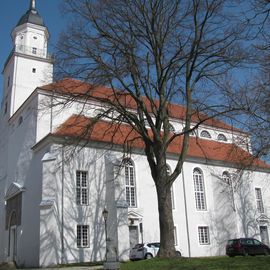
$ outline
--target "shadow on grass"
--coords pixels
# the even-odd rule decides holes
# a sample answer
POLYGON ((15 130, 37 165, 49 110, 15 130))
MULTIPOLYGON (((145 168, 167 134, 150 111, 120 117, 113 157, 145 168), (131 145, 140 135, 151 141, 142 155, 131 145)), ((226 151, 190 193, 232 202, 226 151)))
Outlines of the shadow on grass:
POLYGON ((270 270, 270 256, 244 257, 238 257, 230 258, 225 256, 223 257, 199 258, 187 258, 165 259, 155 259, 143 261, 129 262, 121 264, 121 270, 184 270, 270 270))

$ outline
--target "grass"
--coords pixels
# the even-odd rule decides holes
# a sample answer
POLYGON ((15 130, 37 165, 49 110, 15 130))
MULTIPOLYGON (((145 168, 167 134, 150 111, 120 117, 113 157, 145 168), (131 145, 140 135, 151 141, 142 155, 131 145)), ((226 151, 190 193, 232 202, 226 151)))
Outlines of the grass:
POLYGON ((270 270, 270 256, 244 257, 238 257, 230 258, 225 256, 223 257, 199 258, 187 258, 165 259, 154 259, 141 261, 122 263, 121 266, 121 270, 270 270))

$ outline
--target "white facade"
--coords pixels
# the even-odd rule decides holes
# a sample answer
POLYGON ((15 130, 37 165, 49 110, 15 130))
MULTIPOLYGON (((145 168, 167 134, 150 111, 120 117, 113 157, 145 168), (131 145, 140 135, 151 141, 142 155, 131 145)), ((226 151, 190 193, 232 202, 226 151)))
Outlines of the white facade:
MULTIPOLYGON (((126 181, 124 168, 118 166, 123 162, 122 146, 110 146, 104 142, 90 141, 82 148, 69 144, 66 139, 55 135, 57 128, 74 114, 79 114, 83 105, 88 118, 102 105, 92 102, 86 105, 76 102, 66 108, 51 106, 53 100, 50 91, 37 87, 52 82, 52 62, 47 53, 48 32, 45 26, 33 23, 29 18, 30 23, 24 21, 13 30, 14 49, 4 67, 4 94, 2 101, 0 125, 0 261, 15 260, 19 266, 42 266, 65 263, 104 260, 105 252, 105 233, 102 212, 105 206, 108 210, 108 234, 113 250, 120 260, 128 260, 130 246, 137 242, 159 242, 158 210, 155 188, 143 149, 135 149, 130 157, 128 185, 126 181)), ((215 160, 208 160, 194 156, 188 158, 184 165, 183 170, 173 185, 173 210, 176 248, 186 257, 224 255, 226 242, 229 238, 251 236, 268 243, 270 204, 269 167, 265 166, 251 170, 238 171, 236 164, 215 160), (231 177, 231 181, 225 180, 226 172, 231 177)), ((204 140, 221 141, 226 145, 243 138, 242 148, 250 152, 249 137, 244 133, 205 125, 199 127, 197 136, 203 136, 202 131, 207 130, 211 137, 204 140)), ((183 129, 182 120, 170 119, 176 131, 183 129)), ((168 165, 173 171, 177 156, 171 153, 168 165)))

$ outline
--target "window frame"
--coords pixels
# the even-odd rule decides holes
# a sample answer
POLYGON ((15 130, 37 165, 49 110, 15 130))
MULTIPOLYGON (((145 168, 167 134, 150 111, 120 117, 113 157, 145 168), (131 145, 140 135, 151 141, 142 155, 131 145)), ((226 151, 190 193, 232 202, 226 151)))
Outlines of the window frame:
POLYGON ((135 167, 133 161, 129 158, 123 161, 124 172, 125 190, 125 196, 126 202, 128 205, 128 207, 137 208, 137 195, 136 182, 135 167), (133 200, 132 198, 133 196, 133 200))
POLYGON ((76 170, 76 204, 81 206, 85 206, 89 205, 89 186, 88 171, 82 170, 76 170), (86 174, 85 175, 86 186, 82 185, 82 181, 85 180, 82 178, 82 174, 86 174), (78 183, 78 174, 80 174, 79 180, 80 184, 79 186, 78 183), (86 203, 84 200, 86 197, 86 203), (85 194, 86 191, 86 196, 85 194), (78 195, 79 193, 79 197, 78 195))
POLYGON ((205 245, 209 245, 211 244, 210 239, 210 235, 209 226, 204 225, 202 226, 198 226, 198 236, 199 244, 205 246, 205 245))
POLYGON ((206 130, 202 130, 200 133, 200 137, 208 139, 211 139, 212 137, 210 133, 206 130))
POLYGON ((88 248, 90 246, 89 235, 89 225, 79 224, 78 223, 76 230, 77 228, 76 234, 76 238, 77 248, 88 248), (84 229, 86 229, 86 240, 84 237, 84 229))
POLYGON ((199 211, 207 211, 206 193, 205 186, 204 176, 202 170, 198 168, 194 168, 193 171, 193 182, 194 194, 196 210, 199 211), (200 183, 198 182, 199 180, 200 182, 200 183))
POLYGON ((37 53, 37 47, 32 47, 32 54, 36 55, 37 53))
POLYGON ((263 201, 262 194, 262 189, 258 187, 255 187, 255 193, 256 207, 257 211, 262 214, 265 213, 263 201))
POLYGON ((226 136, 224 134, 220 133, 219 133, 217 137, 217 140, 223 142, 227 142, 228 140, 226 136))

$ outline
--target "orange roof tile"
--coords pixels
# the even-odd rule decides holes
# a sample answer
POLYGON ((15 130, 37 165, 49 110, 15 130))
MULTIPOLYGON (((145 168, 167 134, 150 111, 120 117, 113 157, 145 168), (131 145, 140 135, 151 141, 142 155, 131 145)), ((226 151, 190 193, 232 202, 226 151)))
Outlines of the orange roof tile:
MULTIPOLYGON (((76 80, 67 78, 54 83, 53 83, 39 87, 41 89, 54 92, 65 95, 69 95, 73 98, 81 98, 89 97, 89 99, 100 100, 108 100, 112 102, 118 102, 122 105, 126 106, 127 108, 136 109, 137 105, 134 99, 130 95, 125 92, 119 91, 115 92, 110 88, 103 86, 95 86, 76 80)), ((195 123, 205 120, 203 124, 210 126, 223 129, 245 133, 239 129, 235 128, 234 127, 214 118, 208 119, 207 120, 208 116, 202 113, 194 112, 191 120, 195 123)), ((186 108, 181 105, 170 103, 168 106, 168 110, 170 117, 178 119, 184 119, 186 112, 186 108)), ((144 100, 145 104, 149 112, 151 112, 151 106, 149 101, 146 97, 144 100)), ((154 102, 157 104, 158 101, 154 102)))
MULTIPOLYGON (((144 148, 144 143, 139 134, 128 125, 126 124, 118 124, 99 120, 95 124, 92 119, 83 116, 73 115, 57 129, 54 135, 59 136, 66 136, 74 138, 85 139, 93 141, 108 143, 116 145, 124 145, 127 141, 131 147, 142 149, 144 148)), ((227 162, 239 165, 261 167, 259 168, 269 169, 270 165, 259 159, 254 157, 248 152, 237 146, 232 144, 192 137, 190 137, 190 142, 187 156, 190 157, 200 158, 208 160, 227 162)), ((182 144, 183 136, 179 136, 168 146, 168 153, 179 154, 182 144)))

